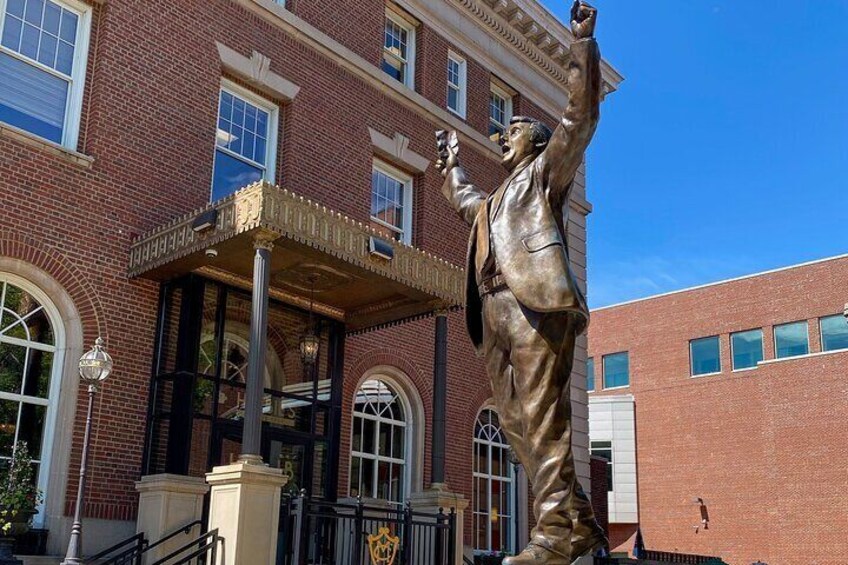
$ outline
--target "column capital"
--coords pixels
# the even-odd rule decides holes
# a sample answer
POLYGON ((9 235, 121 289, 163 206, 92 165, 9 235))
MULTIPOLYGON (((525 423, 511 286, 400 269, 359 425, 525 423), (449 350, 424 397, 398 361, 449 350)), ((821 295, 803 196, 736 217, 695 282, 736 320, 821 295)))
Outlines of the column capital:
POLYGON ((267 231, 262 231, 254 236, 254 249, 262 249, 272 251, 274 246, 274 242, 279 238, 279 235, 275 233, 267 231))
POLYGON ((433 309, 433 314, 437 317, 447 317, 450 311, 450 307, 446 302, 436 301, 431 304, 433 309))

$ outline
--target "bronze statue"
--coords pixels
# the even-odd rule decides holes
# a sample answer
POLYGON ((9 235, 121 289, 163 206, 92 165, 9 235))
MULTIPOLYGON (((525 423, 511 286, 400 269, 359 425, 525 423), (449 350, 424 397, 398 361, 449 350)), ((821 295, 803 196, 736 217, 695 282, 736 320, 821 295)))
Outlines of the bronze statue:
POLYGON ((593 509, 576 478, 571 443, 570 379, 577 337, 585 330, 590 313, 569 265, 567 230, 568 205, 573 180, 598 123, 601 92, 600 54, 594 36, 596 9, 576 0, 571 13, 571 26, 574 37, 567 73, 568 104, 554 132, 536 119, 520 116, 513 117, 501 138, 502 162, 510 174, 500 187, 488 195, 470 183, 459 162, 456 135, 439 132, 439 158, 437 165, 445 177, 443 192, 456 211, 472 228, 469 242, 466 317, 470 337, 485 359, 502 428, 532 483, 536 521, 529 544, 519 555, 505 559, 505 565, 566 565, 583 555, 608 549, 608 542, 594 517, 593 509))

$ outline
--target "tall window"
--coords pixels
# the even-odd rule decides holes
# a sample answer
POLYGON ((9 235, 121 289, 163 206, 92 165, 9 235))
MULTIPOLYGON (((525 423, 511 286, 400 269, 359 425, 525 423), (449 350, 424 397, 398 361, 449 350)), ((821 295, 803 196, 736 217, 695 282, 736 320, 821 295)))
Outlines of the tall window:
POLYGON ((595 387, 594 362, 594 358, 589 358, 587 362, 587 391, 594 391, 595 387))
POLYGON ((29 132, 43 138, 75 149, 78 137, 88 40, 90 7, 76 1, 60 0, 0 0, 2 15, 0 24, 0 121, 29 132))
POLYGON ((720 345, 718 336, 714 336, 690 341, 691 375, 696 376, 721 372, 720 351, 720 345))
POLYGON ((412 177, 398 170, 383 163, 375 161, 372 171, 371 216, 371 227, 382 233, 387 237, 407 244, 411 243, 412 225, 412 177))
POLYGON ((212 193, 212 201, 217 200, 256 181, 264 179, 274 183, 274 173, 276 153, 277 107, 269 102, 227 81, 222 87, 220 92, 218 124, 216 134, 216 146, 212 193))
POLYGON ((623 352, 603 356, 602 360, 603 364, 603 372, 604 388, 615 388, 629 386, 629 356, 627 352, 623 352))
POLYGON ((382 70, 400 82, 411 88, 414 88, 415 32, 415 27, 394 12, 386 11, 382 70))
POLYGON ((590 454, 603 458, 607 461, 606 471, 607 485, 608 492, 614 492, 613 477, 613 458, 612 441, 591 441, 590 446, 590 454))
POLYGON ((513 522, 515 501, 514 474, 508 455, 509 447, 505 436, 500 427, 497 414, 493 410, 485 409, 480 414, 475 425, 473 473, 473 515, 474 549, 482 551, 513 551, 514 528, 513 522))
POLYGON ((798 322, 780 325, 774 327, 775 350, 776 358, 783 358, 802 355, 806 355, 809 351, 808 340, 808 325, 806 321, 798 322))
POLYGON ((493 141, 498 142, 501 136, 506 130, 506 128, 512 116, 512 96, 503 89, 493 84, 490 86, 490 105, 489 136, 493 141))
POLYGON ((747 331, 734 333, 731 336, 731 343, 733 366, 733 370, 737 370, 756 367, 759 362, 763 360, 763 333, 761 329, 756 329, 747 331))
POLYGON ((466 111, 466 60, 452 53, 449 53, 447 65, 447 106, 449 110, 465 119, 466 111))
POLYGON ((826 317, 820 319, 822 351, 829 351, 843 349, 848 349, 848 321, 843 314, 826 317))
POLYGON ((9 460, 17 443, 26 441, 38 479, 39 488, 46 491, 48 475, 46 467, 50 433, 49 417, 51 389, 56 389, 54 363, 58 350, 52 321, 43 304, 21 284, 14 282, 0 273, 0 462, 9 460))
POLYGON ((364 382, 356 394, 354 408, 350 478, 350 495, 402 503, 406 494, 408 427, 406 410, 399 393, 382 380, 370 379, 364 382))

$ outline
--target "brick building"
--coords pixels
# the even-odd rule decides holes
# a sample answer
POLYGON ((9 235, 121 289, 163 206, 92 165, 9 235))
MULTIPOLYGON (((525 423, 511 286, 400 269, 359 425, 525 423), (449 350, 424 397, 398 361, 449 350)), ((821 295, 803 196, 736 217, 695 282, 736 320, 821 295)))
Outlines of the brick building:
MULTIPOLYGON (((464 164, 480 186, 495 188, 504 178, 496 138, 512 114, 532 115, 554 124, 566 100, 563 84, 571 33, 536 0, 397 1, 202 0, 0 0, 0 210, 0 279, 3 288, 0 368, 8 385, 1 393, 0 458, 9 456, 15 440, 29 441, 45 499, 34 524, 47 532, 47 553, 61 555, 67 542, 80 460, 86 397, 77 380, 76 361, 97 336, 104 336, 117 368, 97 398, 85 522, 87 554, 134 532, 140 503, 135 484, 142 475, 166 473, 197 477, 238 453, 242 438, 251 325, 250 264, 255 248, 240 235, 254 213, 277 212, 273 222, 249 229, 279 238, 270 259, 270 310, 264 378, 263 458, 288 473, 289 485, 332 498, 360 495, 399 503, 431 486, 435 312, 447 317, 447 435, 443 472, 448 488, 470 500, 462 539, 469 550, 513 550, 528 531, 526 481, 507 464, 483 369, 467 339, 456 301, 468 233, 440 195, 441 177, 431 164, 436 129, 458 130, 464 164), (300 351, 304 336, 315 334, 319 361, 307 368, 300 351), (374 413, 373 399, 391 399, 392 413, 374 413)), ((587 201, 583 168, 573 190, 569 228, 572 266, 584 286, 587 201)), ((589 478, 584 346, 580 348, 574 383, 577 461, 584 484, 589 478)), ((614 91, 622 77, 604 63, 605 92, 614 91)))
POLYGON ((594 310, 589 336, 590 370, 590 437, 593 452, 610 460, 609 518, 613 545, 620 551, 631 551, 637 526, 641 528, 647 549, 718 556, 735 565, 747 565, 756 561, 780 565, 842 564, 848 545, 841 533, 848 525, 841 497, 848 484, 845 466, 848 403, 844 381, 848 360, 848 324, 843 314, 848 295, 848 256, 840 256, 594 310))

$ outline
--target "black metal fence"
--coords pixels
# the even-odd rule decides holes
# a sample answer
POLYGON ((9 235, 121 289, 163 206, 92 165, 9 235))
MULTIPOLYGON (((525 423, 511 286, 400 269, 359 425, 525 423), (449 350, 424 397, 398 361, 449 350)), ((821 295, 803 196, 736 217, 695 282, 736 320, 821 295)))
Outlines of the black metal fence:
POLYGON ((651 550, 645 550, 645 559, 655 561, 667 563, 672 563, 678 565, 718 565, 724 563, 720 558, 713 556, 708 556, 667 552, 651 550))
POLYGON ((302 495, 282 501, 277 565, 372 565, 371 549, 377 549, 383 558, 394 555, 394 565, 452 565, 452 558, 456 553, 456 516, 454 511, 433 513, 414 511, 408 504, 401 507, 388 507, 365 504, 360 500, 353 502, 327 502, 302 495), (380 537, 381 530, 387 535, 374 544, 369 544, 369 537, 380 537))

